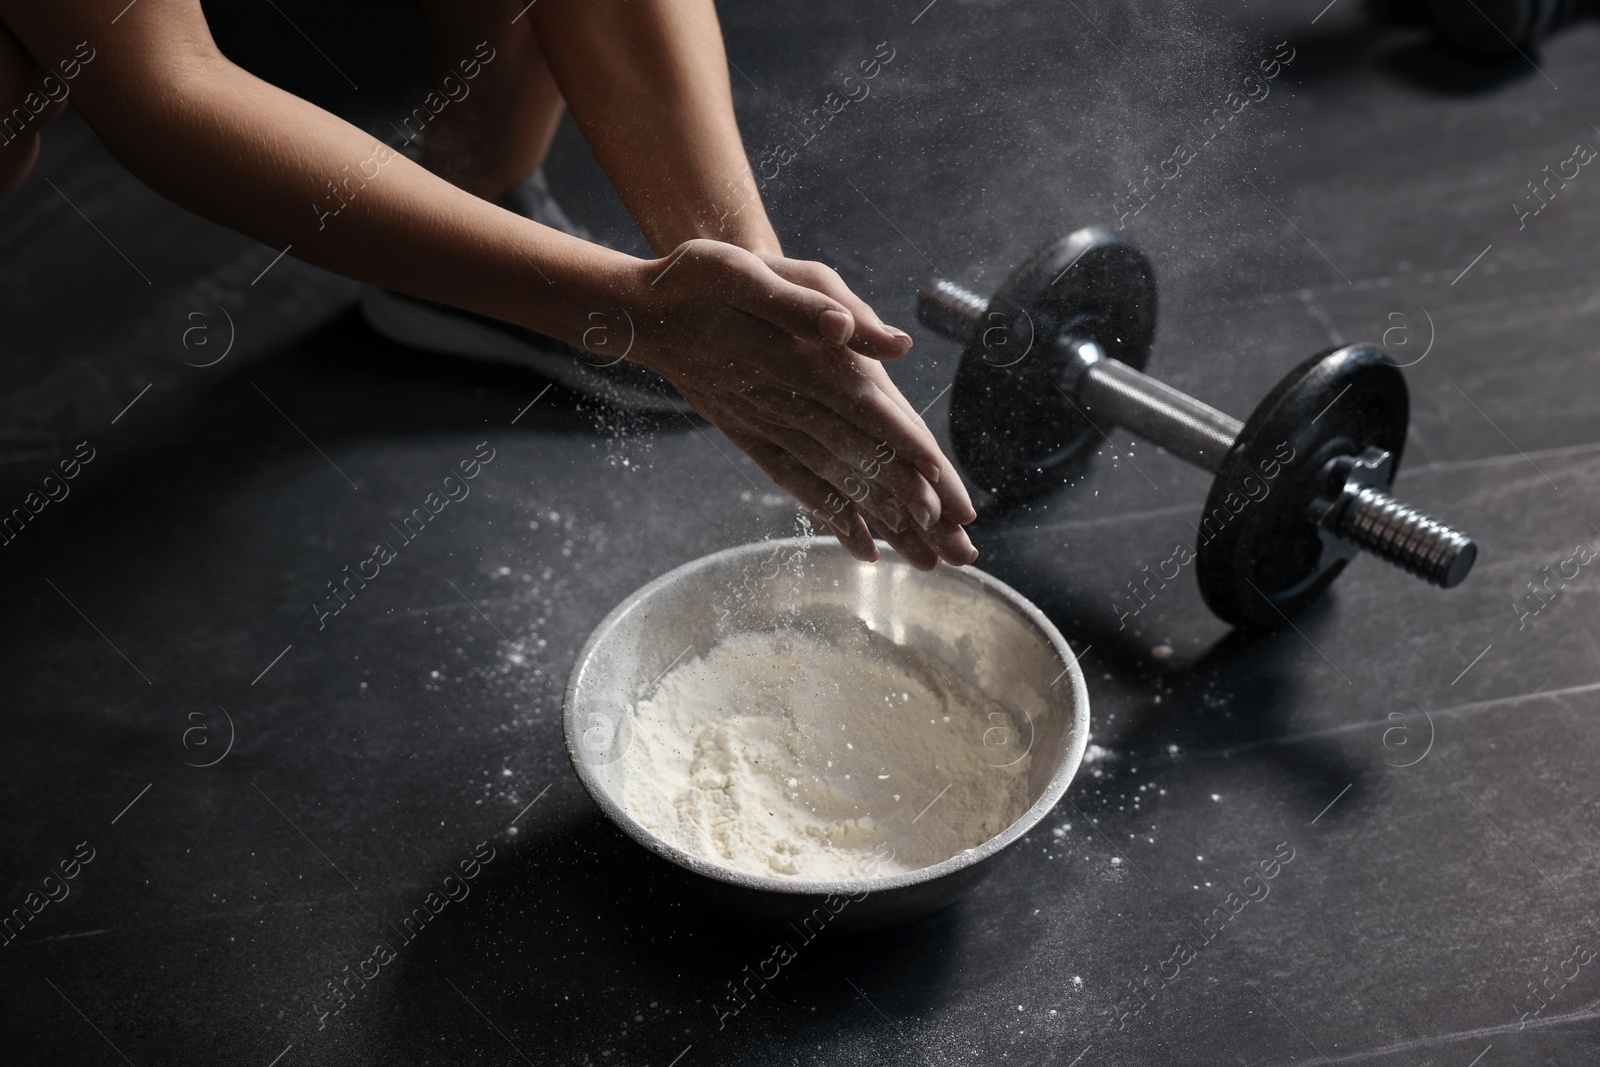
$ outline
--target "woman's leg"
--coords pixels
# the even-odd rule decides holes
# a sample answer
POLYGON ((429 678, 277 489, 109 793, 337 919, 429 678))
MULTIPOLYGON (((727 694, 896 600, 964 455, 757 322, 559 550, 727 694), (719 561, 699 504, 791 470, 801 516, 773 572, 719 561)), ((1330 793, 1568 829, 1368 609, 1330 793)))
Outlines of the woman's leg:
POLYGON ((424 0, 429 30, 429 102, 406 123, 406 133, 415 133, 423 165, 463 189, 490 201, 497 200, 541 165, 565 107, 536 39, 529 17, 520 13, 526 1, 462 3, 458 0, 424 0))
POLYGON ((771 255, 781 252, 757 191, 735 119, 719 22, 711 0, 491 0, 469 4, 454 0, 423 0, 430 31, 429 58, 432 108, 420 109, 406 130, 416 134, 424 166, 469 192, 494 201, 541 164, 567 102, 594 153, 656 251, 664 254, 692 237, 712 238, 771 255), (462 63, 493 50, 494 57, 471 82, 462 80, 462 63))
POLYGON ((555 79, 591 149, 656 252, 664 255, 689 239, 706 238, 734 244, 762 254, 782 254, 762 204, 735 118, 721 31, 713 0, 540 0, 528 9, 555 79))

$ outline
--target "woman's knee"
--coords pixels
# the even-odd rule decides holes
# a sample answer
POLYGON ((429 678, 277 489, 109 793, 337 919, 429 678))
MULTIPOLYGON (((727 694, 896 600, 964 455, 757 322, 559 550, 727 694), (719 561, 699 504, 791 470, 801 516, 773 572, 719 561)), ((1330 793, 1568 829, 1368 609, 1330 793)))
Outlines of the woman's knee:
POLYGON ((37 132, 32 132, 0 145, 0 199, 7 197, 19 186, 31 171, 39 153, 41 140, 37 132))
MULTIPOLYGON (((0 23, 0 197, 7 195, 20 185, 31 169, 39 153, 41 130, 65 108, 70 88, 70 76, 45 72, 4 25, 0 23)), ((80 64, 72 59, 74 73, 80 64)))

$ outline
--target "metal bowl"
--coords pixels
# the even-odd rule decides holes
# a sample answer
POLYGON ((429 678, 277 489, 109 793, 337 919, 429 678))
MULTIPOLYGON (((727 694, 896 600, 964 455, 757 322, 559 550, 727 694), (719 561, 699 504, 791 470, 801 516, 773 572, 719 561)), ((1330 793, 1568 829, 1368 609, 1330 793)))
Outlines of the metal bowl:
POLYGON ((691 892, 752 919, 871 928, 910 921, 948 904, 992 869, 1000 853, 1036 825, 1061 798, 1081 761, 1088 737, 1089 711, 1085 683, 1075 658, 1055 626, 1029 601, 997 579, 973 567, 917 572, 880 543, 884 558, 876 565, 856 562, 832 539, 793 538, 746 544, 697 559, 652 581, 619 604, 595 629, 581 651, 566 689, 564 721, 568 752, 580 780, 608 818, 635 840, 676 867, 691 892), (671 667, 734 633, 841 623, 868 626, 876 635, 941 663, 1006 708, 1030 757, 1026 784, 1030 806, 1014 823, 982 844, 930 866, 892 876, 823 882, 757 875, 719 866, 665 842, 626 814, 624 760, 631 738, 630 710, 671 667))

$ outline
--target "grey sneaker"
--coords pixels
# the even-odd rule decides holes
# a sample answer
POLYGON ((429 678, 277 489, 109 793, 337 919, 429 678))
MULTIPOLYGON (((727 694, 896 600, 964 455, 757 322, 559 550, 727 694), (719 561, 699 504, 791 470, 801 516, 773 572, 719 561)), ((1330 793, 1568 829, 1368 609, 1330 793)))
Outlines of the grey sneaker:
MULTIPOLYGON (((447 305, 373 287, 364 292, 360 305, 367 322, 379 334, 399 344, 426 351, 526 367, 574 392, 603 399, 626 410, 655 414, 689 413, 693 411, 666 379, 637 363, 587 352, 522 327, 447 305)), ((588 231, 574 222, 551 196, 542 171, 537 171, 500 200, 500 206, 538 222, 586 240, 592 239, 588 231)))

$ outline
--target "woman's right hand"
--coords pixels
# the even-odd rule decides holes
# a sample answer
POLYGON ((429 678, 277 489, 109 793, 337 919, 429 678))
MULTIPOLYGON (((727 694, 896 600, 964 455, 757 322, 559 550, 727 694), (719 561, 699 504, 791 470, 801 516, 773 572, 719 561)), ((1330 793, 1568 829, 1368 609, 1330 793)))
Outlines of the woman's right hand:
POLYGON ((978 555, 962 527, 977 517, 959 476, 923 421, 890 380, 880 361, 898 359, 911 347, 911 337, 884 324, 826 265, 755 253, 715 240, 689 240, 668 256, 642 263, 627 287, 626 299, 635 328, 629 357, 657 371, 814 517, 825 523, 852 555, 867 562, 878 558, 869 524, 913 566, 930 570, 942 560, 953 565, 971 564, 978 555))

